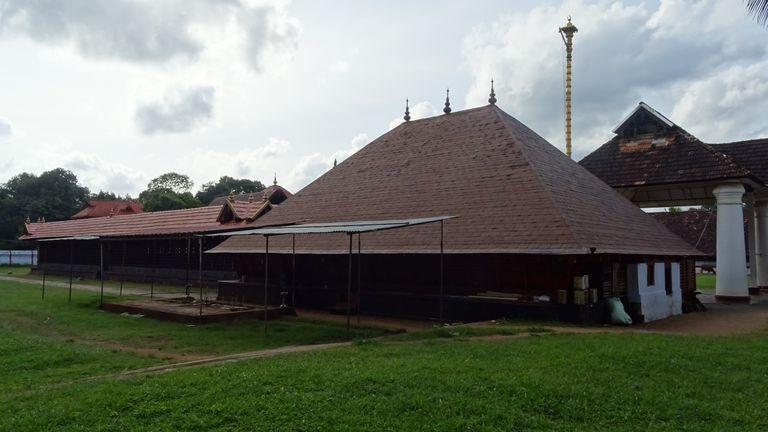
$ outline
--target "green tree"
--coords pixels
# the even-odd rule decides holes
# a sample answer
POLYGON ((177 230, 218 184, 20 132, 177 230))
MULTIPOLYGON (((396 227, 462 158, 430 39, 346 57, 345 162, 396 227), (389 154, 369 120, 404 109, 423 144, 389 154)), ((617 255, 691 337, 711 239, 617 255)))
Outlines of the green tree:
POLYGON ((216 197, 230 194, 233 190, 237 194, 249 193, 254 192, 259 192, 265 189, 264 184, 257 180, 243 179, 238 179, 228 176, 222 176, 218 181, 205 183, 195 195, 199 201, 207 205, 216 197))
POLYGON ((22 173, 15 176, 0 186, 0 239, 16 239, 23 231, 23 222, 27 216, 33 221, 43 217, 47 221, 65 220, 81 209, 90 194, 88 188, 79 184, 75 175, 70 171, 60 168, 45 172, 38 176, 31 173, 22 173))
POLYGON ((100 200, 119 200, 124 199, 120 196, 115 194, 116 193, 100 190, 99 192, 94 194, 92 193, 89 198, 89 199, 100 200))
POLYGON ((169 172, 152 179, 148 185, 148 190, 153 190, 166 189, 178 193, 189 192, 194 185, 189 176, 173 172, 169 172))
POLYGON ((203 204, 188 191, 192 188, 193 183, 188 176, 176 173, 166 173, 150 181, 146 190, 139 195, 139 199, 142 203, 145 211, 149 212, 199 207, 203 204))

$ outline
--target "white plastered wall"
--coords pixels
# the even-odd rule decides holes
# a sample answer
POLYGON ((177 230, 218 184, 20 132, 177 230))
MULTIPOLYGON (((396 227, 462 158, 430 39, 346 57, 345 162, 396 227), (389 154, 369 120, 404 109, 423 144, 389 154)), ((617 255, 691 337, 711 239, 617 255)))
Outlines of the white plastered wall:
POLYGON ((680 263, 671 262, 671 275, 672 289, 670 294, 667 293, 665 285, 665 266, 663 262, 657 262, 653 264, 654 278, 654 285, 648 286, 647 264, 643 263, 627 265, 627 282, 629 302, 640 303, 643 317, 646 323, 682 313, 682 296, 680 282, 680 263))

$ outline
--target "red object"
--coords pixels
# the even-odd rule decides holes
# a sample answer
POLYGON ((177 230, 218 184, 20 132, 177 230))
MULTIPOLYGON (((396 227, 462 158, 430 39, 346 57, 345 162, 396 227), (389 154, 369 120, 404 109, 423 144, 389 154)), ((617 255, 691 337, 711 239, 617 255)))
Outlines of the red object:
POLYGON ((116 200, 87 200, 86 207, 74 215, 69 219, 81 219, 130 214, 143 213, 143 206, 139 201, 116 200))

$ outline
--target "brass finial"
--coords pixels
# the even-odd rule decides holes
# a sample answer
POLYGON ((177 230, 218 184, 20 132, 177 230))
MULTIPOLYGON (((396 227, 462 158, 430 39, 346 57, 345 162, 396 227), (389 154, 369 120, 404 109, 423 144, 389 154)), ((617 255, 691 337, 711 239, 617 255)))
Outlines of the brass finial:
POLYGON ((254 196, 253 192, 251 192, 248 197, 248 201, 251 202, 255 201, 254 200, 254 196))
POLYGON ((231 190, 231 191, 227 199, 228 199, 229 202, 234 202, 235 200, 235 190, 231 190))
POLYGON ((269 201, 269 197, 270 197, 268 190, 265 189, 262 196, 262 201, 265 202, 269 201))
POLYGON ((446 114, 450 114, 451 112, 450 102, 449 97, 449 89, 446 89, 446 98, 445 105, 443 111, 446 114))
POLYGON ((497 101, 494 89, 494 81, 495 80, 491 79, 491 89, 490 96, 488 100, 489 104, 494 105, 495 105, 497 101))
POLYGON ((411 118, 409 110, 409 101, 410 100, 406 99, 406 105, 405 114, 403 118, 406 122, 410 121, 411 119, 411 118))
POLYGON ((333 167, 336 167, 337 165, 337 160, 338 159, 334 158, 333 165, 333 167))
POLYGON ((42 218, 41 216, 41 222, 44 223, 46 222, 45 219, 44 215, 42 218))
POLYGON ((27 216, 25 222, 27 224, 31 223, 31 220, 29 216, 27 216))
POLYGON ((109 216, 110 218, 114 216, 116 212, 116 209, 113 205, 113 207, 111 207, 109 216))
POLYGON ((276 172, 274 174, 273 185, 275 185, 276 187, 277 183, 276 172))

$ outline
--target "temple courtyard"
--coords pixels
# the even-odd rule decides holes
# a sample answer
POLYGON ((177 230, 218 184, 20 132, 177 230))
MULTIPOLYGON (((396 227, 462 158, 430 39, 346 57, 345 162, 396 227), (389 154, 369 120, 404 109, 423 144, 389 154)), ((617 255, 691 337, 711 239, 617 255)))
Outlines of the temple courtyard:
MULTIPOLYGON (((0 380, 0 429, 5 430, 415 430, 501 430, 533 428, 555 430, 767 430, 768 420, 758 405, 768 398, 765 345, 768 340, 768 303, 759 295, 751 305, 707 304, 709 312, 688 314, 630 328, 500 320, 464 325, 435 326, 420 322, 364 317, 347 338, 343 317, 308 311, 270 322, 270 332, 265 336, 261 320, 245 319, 232 322, 195 325, 154 320, 132 314, 107 313, 98 309, 98 292, 90 280, 78 281, 70 303, 62 282, 52 282, 42 302, 39 280, 3 270, 0 282, 0 380)), ((107 298, 115 300, 114 288, 109 288, 107 298)))

